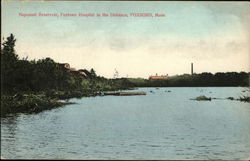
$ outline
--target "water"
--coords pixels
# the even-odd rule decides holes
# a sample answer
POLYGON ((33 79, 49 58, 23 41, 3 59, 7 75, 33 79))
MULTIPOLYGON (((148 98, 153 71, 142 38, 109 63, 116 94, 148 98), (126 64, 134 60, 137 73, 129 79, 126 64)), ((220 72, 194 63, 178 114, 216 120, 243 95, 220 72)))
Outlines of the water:
POLYGON ((190 99, 202 95, 219 98, 236 97, 248 94, 241 91, 246 88, 236 87, 224 87, 216 88, 200 87, 198 88, 140 88, 135 91, 144 91, 148 94, 145 96, 114 96, 94 97, 78 99, 71 99, 75 104, 35 114, 20 114, 6 117, 1 119, 1 155, 3 158, 20 159, 126 159, 245 159, 250 157, 250 104, 238 101, 227 100, 195 101, 190 99))

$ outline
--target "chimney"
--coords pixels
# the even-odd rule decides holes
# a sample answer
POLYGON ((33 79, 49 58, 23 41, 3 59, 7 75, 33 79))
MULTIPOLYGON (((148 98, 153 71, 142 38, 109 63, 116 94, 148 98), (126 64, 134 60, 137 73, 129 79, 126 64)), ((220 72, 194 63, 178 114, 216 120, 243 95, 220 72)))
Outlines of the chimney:
POLYGON ((193 75, 193 63, 191 63, 191 75, 193 75))

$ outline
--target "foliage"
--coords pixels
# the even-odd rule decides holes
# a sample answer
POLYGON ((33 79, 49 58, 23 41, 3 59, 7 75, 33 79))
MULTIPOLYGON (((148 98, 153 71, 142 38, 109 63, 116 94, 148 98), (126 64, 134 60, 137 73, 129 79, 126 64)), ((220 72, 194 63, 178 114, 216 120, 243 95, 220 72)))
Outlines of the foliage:
POLYGON ((228 97, 227 99, 231 100, 235 100, 245 102, 250 102, 250 97, 248 96, 242 96, 237 99, 232 97, 228 97))
POLYGON ((61 106, 65 104, 70 104, 68 103, 59 102, 57 99, 52 99, 42 94, 21 94, 19 93, 13 96, 5 95, 1 95, 1 116, 2 116, 8 113, 25 112, 29 112, 27 113, 34 112, 39 112, 43 110, 61 106))
POLYGON ((238 72, 229 72, 225 73, 214 73, 216 74, 208 73, 204 73, 191 75, 187 74, 180 75, 169 77, 168 79, 164 80, 151 80, 139 78, 132 78, 134 79, 128 78, 128 80, 133 86, 134 87, 210 87, 215 86, 213 87, 228 86, 249 86, 250 74, 250 73, 242 72, 236 73, 238 72))
POLYGON ((193 99, 193 100, 202 101, 211 101, 211 97, 207 97, 203 95, 204 96, 200 96, 193 99))
POLYGON ((244 96, 241 97, 237 100, 245 102, 250 102, 250 97, 244 96))
POLYGON ((55 101, 59 99, 65 99, 75 97, 91 96, 96 95, 99 91, 112 90, 124 87, 123 81, 115 81, 107 79, 106 78, 97 76, 94 68, 89 71, 85 69, 79 70, 86 74, 88 78, 85 78, 67 70, 64 66, 50 58, 29 61, 27 59, 19 59, 14 49, 16 40, 12 33, 2 45, 1 52, 1 96, 1 109, 2 113, 25 111, 29 111, 35 108, 35 111, 40 111, 37 109, 45 109, 48 107, 60 105, 62 103, 55 101))
MULTIPOLYGON (((97 76, 95 71, 93 68, 89 71, 85 69, 78 70, 87 74, 87 78, 82 77, 66 69, 59 63, 50 58, 35 60, 30 61, 26 59, 20 59, 15 51, 15 47, 16 39, 12 33, 2 45, 1 50, 1 111, 9 112, 18 111, 28 111, 35 108, 36 110, 45 108, 40 107, 48 107, 60 105, 56 100, 61 99, 65 99, 74 97, 93 96, 103 91, 107 91, 125 89, 129 89, 135 87, 160 87, 191 86, 189 87, 198 86, 249 86, 249 80, 250 73, 242 72, 238 73, 234 72, 220 73, 213 74, 209 73, 204 73, 191 75, 187 74, 171 77, 166 80, 150 80, 139 78, 125 78, 107 79, 103 77, 97 76)), ((248 99, 242 98, 243 101, 248 99)))
POLYGON ((15 54, 15 50, 14 50, 16 39, 15 39, 13 34, 12 34, 7 38, 7 42, 6 40, 2 45, 3 45, 3 48, 1 52, 2 52, 3 56, 3 57, 0 58, 3 59, 3 62, 8 62, 8 64, 7 64, 7 63, 3 65, 7 65, 9 64, 12 65, 18 60, 18 56, 15 54))
POLYGON ((50 58, 41 59, 37 60, 29 61, 26 59, 18 59, 18 57, 15 53, 14 48, 16 40, 12 34, 7 39, 7 41, 3 43, 3 48, 1 51, 1 60, 2 78, 1 85, 3 94, 14 94, 21 91, 31 91, 38 92, 47 90, 70 91, 79 91, 85 93, 92 92, 98 90, 108 90, 112 88, 111 82, 104 78, 98 77, 94 69, 89 70, 91 71, 84 70, 89 76, 88 80, 66 70, 61 65, 50 58))
POLYGON ((92 78, 96 78, 97 76, 95 70, 92 68, 91 67, 90 73, 92 78))

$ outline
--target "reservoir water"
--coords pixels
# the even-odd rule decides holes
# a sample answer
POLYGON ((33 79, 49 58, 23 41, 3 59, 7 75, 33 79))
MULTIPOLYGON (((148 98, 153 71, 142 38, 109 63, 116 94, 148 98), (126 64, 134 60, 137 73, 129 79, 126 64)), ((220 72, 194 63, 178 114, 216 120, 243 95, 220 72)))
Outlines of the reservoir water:
POLYGON ((11 159, 118 159, 231 159, 245 159, 250 157, 250 104, 243 102, 233 100, 217 99, 210 101, 197 101, 189 99, 203 95, 210 97, 222 98, 233 97, 238 98, 249 93, 245 92, 246 88, 238 87, 180 87, 176 88, 140 88, 133 91, 144 91, 148 95, 136 96, 102 96, 77 99, 70 99, 70 101, 77 103, 35 114, 24 114, 10 115, 1 119, 1 157, 11 159))

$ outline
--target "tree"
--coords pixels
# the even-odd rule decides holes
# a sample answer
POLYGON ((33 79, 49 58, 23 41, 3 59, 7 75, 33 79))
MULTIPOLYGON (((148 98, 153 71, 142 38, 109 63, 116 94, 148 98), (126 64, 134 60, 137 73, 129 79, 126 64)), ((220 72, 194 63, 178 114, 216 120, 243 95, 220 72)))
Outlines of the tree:
POLYGON ((15 48, 14 50, 16 40, 13 34, 11 34, 3 44, 2 43, 3 49, 1 46, 1 85, 2 91, 8 90, 12 88, 11 85, 14 84, 15 81, 13 77, 16 74, 14 73, 16 66, 17 68, 18 57, 15 53, 15 48))
POLYGON ((95 71, 92 67, 90 71, 91 75, 92 78, 96 78, 97 76, 95 71))
POLYGON ((15 54, 15 50, 14 50, 16 39, 15 39, 13 34, 11 34, 8 38, 7 36, 7 40, 2 44, 3 46, 3 48, 1 52, 1 62, 5 63, 6 64, 11 64, 11 65, 17 61, 18 59, 18 55, 15 54))

